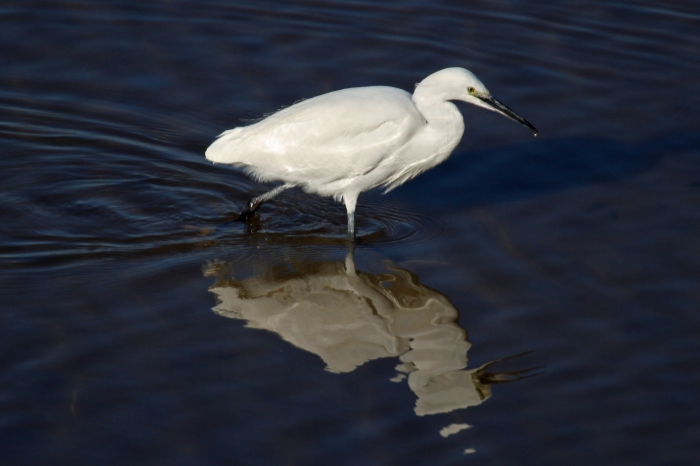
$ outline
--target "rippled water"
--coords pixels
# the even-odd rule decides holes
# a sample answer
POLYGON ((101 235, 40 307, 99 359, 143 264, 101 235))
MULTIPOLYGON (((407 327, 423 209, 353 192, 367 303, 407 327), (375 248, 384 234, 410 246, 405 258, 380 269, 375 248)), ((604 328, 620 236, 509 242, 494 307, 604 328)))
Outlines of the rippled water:
POLYGON ((7 464, 579 464, 690 465, 700 462, 700 317, 700 52, 700 10, 694 2, 406 2, 36 1, 28 0, 0 5, 0 398, 0 463, 7 464), (362 194, 356 216, 363 243, 350 255, 344 241, 346 221, 344 206, 291 189, 264 206, 250 225, 231 222, 248 199, 267 190, 232 169, 208 163, 202 153, 218 133, 302 99, 348 86, 391 85, 409 90, 426 75, 450 65, 470 68, 502 100, 541 129, 538 138, 506 118, 461 104, 468 130, 450 160, 389 194, 362 194))

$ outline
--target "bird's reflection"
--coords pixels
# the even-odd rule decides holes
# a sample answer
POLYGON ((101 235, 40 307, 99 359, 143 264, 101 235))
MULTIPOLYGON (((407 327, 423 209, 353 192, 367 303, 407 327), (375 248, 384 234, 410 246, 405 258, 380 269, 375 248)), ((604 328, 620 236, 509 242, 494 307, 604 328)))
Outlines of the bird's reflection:
POLYGON ((407 377, 409 387, 417 397, 415 411, 419 416, 447 412, 480 404, 491 396, 491 384, 513 381, 528 376, 531 370, 506 373, 491 373, 486 370, 494 361, 475 369, 467 369, 467 352, 471 346, 466 331, 457 324, 458 312, 444 295, 421 284, 415 274, 395 266, 389 266, 386 273, 374 275, 356 270, 352 250, 344 262, 302 263, 270 269, 264 274, 241 280, 231 278, 228 264, 220 261, 207 264, 204 274, 216 277, 216 283, 209 289, 218 296, 218 304, 212 309, 221 316, 245 320, 249 327, 273 331, 291 344, 320 356, 330 372, 340 373, 349 372, 370 360, 387 357, 399 357, 398 374, 391 381, 400 382, 407 377))

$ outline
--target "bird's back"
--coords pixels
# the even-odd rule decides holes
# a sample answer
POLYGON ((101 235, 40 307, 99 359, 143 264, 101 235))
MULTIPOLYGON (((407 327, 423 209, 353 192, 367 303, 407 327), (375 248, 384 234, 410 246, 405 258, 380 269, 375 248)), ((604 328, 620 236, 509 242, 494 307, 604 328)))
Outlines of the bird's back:
POLYGON ((256 178, 265 181, 279 180, 304 185, 315 183, 329 183, 362 175, 376 168, 386 157, 399 150, 418 131, 425 126, 425 120, 414 104, 409 93, 399 89, 388 87, 366 87, 341 90, 309 99, 283 109, 255 124, 226 131, 207 149, 206 156, 211 161, 239 166, 256 178))

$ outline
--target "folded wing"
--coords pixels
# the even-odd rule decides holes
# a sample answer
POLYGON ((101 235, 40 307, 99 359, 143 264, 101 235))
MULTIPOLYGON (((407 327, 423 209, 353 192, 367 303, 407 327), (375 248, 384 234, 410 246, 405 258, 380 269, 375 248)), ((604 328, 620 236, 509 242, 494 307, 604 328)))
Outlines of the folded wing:
POLYGON ((279 180, 300 185, 326 183, 361 176, 375 169, 382 161, 397 151, 425 125, 425 120, 416 108, 407 92, 389 87, 368 87, 341 90, 300 102, 276 113, 253 125, 224 132, 207 150, 206 155, 209 160, 236 165, 261 181, 279 180))

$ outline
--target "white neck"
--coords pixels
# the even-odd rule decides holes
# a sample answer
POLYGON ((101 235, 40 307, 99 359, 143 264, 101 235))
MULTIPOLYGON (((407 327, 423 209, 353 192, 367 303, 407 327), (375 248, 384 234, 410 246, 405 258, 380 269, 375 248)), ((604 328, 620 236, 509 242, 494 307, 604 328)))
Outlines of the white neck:
POLYGON ((417 86, 413 94, 412 99, 418 109, 423 115, 428 123, 428 127, 437 133, 448 152, 445 157, 454 149, 461 139, 464 131, 464 121, 462 115, 454 104, 448 100, 449 96, 445 95, 438 87, 423 82, 417 86))

